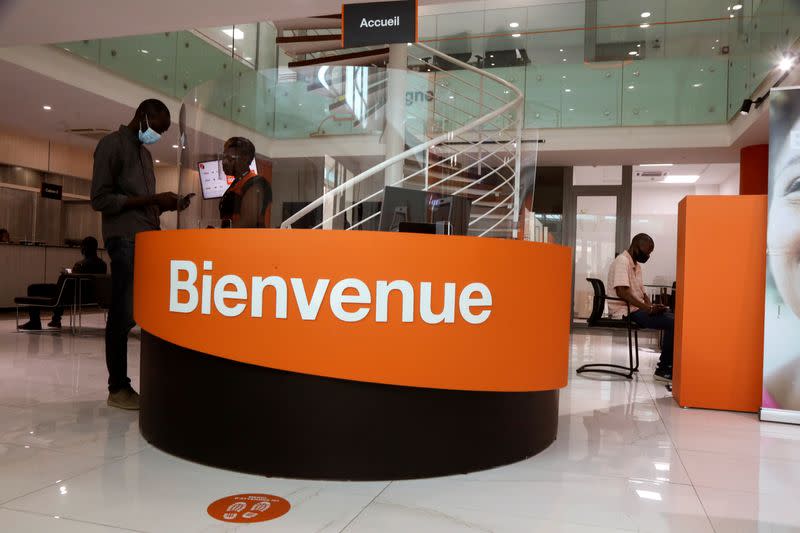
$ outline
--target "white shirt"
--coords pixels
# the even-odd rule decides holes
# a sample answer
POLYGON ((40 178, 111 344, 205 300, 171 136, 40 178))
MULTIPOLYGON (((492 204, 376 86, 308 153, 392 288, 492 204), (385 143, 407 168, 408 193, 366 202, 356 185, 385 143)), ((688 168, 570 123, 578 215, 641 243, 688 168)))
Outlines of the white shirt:
MULTIPOLYGON (((643 279, 641 265, 634 261, 628 250, 617 256, 612 263, 609 270, 608 281, 606 288, 607 296, 618 298, 615 288, 619 287, 630 287, 634 297, 645 302, 646 294, 643 279)), ((614 318, 621 318, 627 314, 627 306, 624 302, 612 301, 608 301, 609 314, 614 318)), ((631 305, 630 307, 631 313, 637 311, 638 307, 631 305)))

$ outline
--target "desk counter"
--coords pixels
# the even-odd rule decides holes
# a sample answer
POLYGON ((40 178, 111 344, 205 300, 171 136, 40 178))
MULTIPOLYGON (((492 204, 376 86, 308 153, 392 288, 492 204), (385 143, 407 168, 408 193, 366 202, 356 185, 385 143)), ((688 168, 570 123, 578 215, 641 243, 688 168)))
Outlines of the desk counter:
POLYGON ((144 233, 137 238, 135 273, 135 316, 142 329, 140 428, 146 439, 160 449, 203 464, 272 476, 337 479, 398 479, 461 473, 510 463, 538 453, 555 439, 558 416, 558 390, 566 385, 569 347, 571 256, 566 247, 517 241, 393 233, 295 230, 185 230, 144 233))

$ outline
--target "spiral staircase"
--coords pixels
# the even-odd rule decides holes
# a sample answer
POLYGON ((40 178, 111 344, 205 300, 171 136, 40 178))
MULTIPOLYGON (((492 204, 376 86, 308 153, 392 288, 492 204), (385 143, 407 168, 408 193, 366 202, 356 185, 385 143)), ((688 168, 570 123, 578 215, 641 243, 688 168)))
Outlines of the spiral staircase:
POLYGON ((467 198, 471 204, 468 234, 473 236, 515 238, 519 224, 520 200, 521 139, 523 95, 515 86, 492 74, 422 44, 403 45, 403 65, 389 64, 390 47, 342 48, 339 15, 276 22, 277 44, 291 59, 289 69, 315 69, 305 89, 323 94, 331 101, 329 108, 350 117, 355 127, 367 120, 384 120, 384 131, 400 130, 401 148, 377 165, 331 188, 323 195, 284 221, 280 227, 288 228, 316 209, 323 207, 323 216, 316 228, 357 230, 375 226, 381 210, 361 217, 363 205, 382 201, 383 186, 402 187, 467 198), (392 101, 392 84, 402 85, 396 92, 404 101, 392 101), (355 190, 362 191, 368 182, 374 192, 354 194, 355 190), (392 124, 392 115, 400 117, 401 124, 392 124))

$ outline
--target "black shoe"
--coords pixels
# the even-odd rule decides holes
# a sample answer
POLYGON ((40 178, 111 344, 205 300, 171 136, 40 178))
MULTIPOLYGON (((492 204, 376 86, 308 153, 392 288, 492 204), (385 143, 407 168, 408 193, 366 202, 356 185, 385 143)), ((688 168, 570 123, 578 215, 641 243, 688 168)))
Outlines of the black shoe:
POLYGON ((48 323, 48 327, 53 328, 60 329, 62 326, 61 321, 60 319, 56 319, 54 318, 48 323))
POLYGON ((41 322, 38 322, 30 321, 20 326, 21 331, 22 330, 29 331, 35 331, 42 330, 41 322))
POLYGON ((654 374, 654 379, 658 381, 667 382, 672 382, 672 368, 663 368, 665 369, 657 368, 654 374))

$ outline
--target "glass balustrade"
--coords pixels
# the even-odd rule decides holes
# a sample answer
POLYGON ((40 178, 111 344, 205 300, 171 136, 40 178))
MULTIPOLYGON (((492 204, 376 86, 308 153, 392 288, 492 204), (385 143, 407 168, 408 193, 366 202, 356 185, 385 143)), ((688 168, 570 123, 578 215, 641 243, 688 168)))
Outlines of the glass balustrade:
MULTIPOLYGON (((419 18, 420 42, 511 82, 525 93, 525 128, 721 124, 732 118, 800 35, 800 3, 796 0, 605 0, 593 2, 578 1, 549 5, 430 15, 419 18)), ((207 81, 229 78, 236 87, 236 97, 209 98, 209 111, 268 136, 285 139, 364 133, 362 129, 338 111, 341 105, 307 89, 323 69, 280 69, 290 61, 276 44, 277 31, 270 22, 69 43, 57 45, 100 66, 176 99, 183 99, 191 89, 207 81), (275 72, 267 77, 252 72, 275 72)), ((417 117, 413 119, 437 122, 443 128, 466 117, 453 115, 442 106, 434 117, 417 117)), ((336 29, 286 31, 283 36, 336 34, 336 29)), ((454 87, 465 98, 470 96, 470 87, 454 87)), ((312 59, 321 54, 310 53, 306 58, 312 59)))

